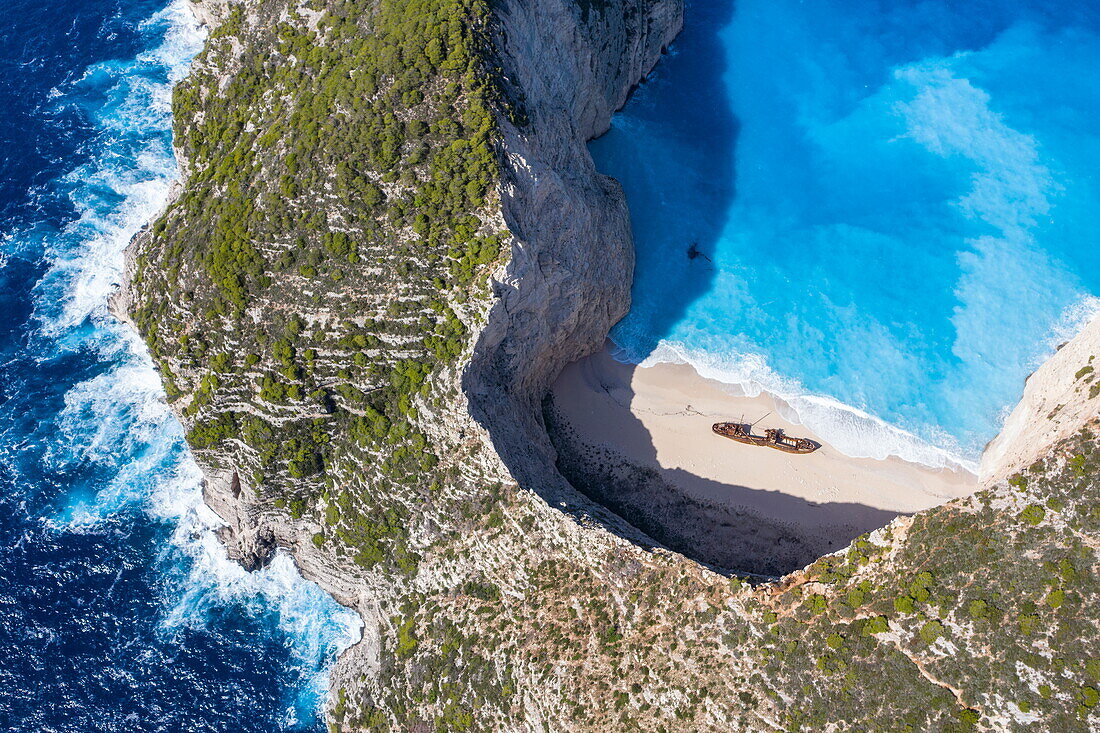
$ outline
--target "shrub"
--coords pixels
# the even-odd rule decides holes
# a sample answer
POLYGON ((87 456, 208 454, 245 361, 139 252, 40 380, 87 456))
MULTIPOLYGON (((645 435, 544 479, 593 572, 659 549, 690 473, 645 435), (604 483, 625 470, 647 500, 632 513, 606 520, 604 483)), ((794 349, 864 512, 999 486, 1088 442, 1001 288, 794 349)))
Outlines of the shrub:
POLYGON ((498 587, 494 583, 469 581, 462 587, 465 594, 483 601, 499 601, 501 593, 498 587))
POLYGON ((989 607, 986 601, 981 599, 973 600, 968 604, 968 613, 970 617, 976 620, 981 619, 987 619, 989 616, 989 607))
POLYGON ((982 717, 978 710, 971 708, 966 708, 957 711, 956 716, 967 728, 972 727, 976 725, 982 717))
POLYGON ((395 652, 399 658, 407 658, 413 655, 418 645, 418 641, 413 632, 414 618, 408 618, 405 622, 400 625, 398 629, 398 635, 397 646, 395 652))
POLYGON ((1036 504, 1031 504, 1020 513, 1020 519, 1032 526, 1038 525, 1044 518, 1046 512, 1043 506, 1036 504))
POLYGON ((1040 621, 1039 615, 1033 614, 1024 614, 1019 617, 1018 625, 1022 634, 1027 635, 1031 635, 1038 628, 1040 621))
POLYGON ((889 629, 888 619, 884 616, 876 616, 869 619, 863 629, 863 636, 869 636, 875 634, 887 632, 889 629))
POLYGON ((920 629, 919 634, 926 644, 932 645, 944 632, 943 624, 938 620, 933 619, 925 623, 920 629))

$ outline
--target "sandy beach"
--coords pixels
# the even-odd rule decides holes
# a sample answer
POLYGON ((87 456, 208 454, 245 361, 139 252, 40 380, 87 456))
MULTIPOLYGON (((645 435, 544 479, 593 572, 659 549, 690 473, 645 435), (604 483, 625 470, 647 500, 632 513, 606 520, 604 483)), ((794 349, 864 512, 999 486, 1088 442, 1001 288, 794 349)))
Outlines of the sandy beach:
POLYGON ((548 419, 566 475, 588 493, 606 494, 607 503, 633 519, 668 545, 685 552, 712 543, 711 556, 701 558, 722 566, 756 565, 771 573, 818 553, 838 549, 860 533, 882 526, 897 514, 917 512, 974 491, 977 477, 965 471, 929 468, 897 459, 854 459, 841 454, 818 435, 779 416, 776 397, 766 393, 756 397, 738 396, 732 387, 700 377, 688 364, 660 364, 644 368, 616 362, 606 350, 568 366, 553 387, 548 419), (781 428, 791 435, 816 439, 823 447, 810 455, 793 455, 770 449, 741 444, 711 433, 713 422, 736 421, 743 415, 748 423, 767 415, 754 429, 781 428), (775 559, 773 543, 789 545, 789 559, 775 559))

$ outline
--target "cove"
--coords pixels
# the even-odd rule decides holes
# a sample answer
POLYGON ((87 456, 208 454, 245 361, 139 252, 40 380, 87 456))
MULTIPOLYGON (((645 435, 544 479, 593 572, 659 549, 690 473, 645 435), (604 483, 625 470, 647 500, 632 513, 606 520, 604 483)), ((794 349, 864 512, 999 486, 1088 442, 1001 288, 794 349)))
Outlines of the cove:
POLYGON ((799 417, 849 456, 897 456, 937 466, 954 461, 971 466, 1020 394, 1023 380, 1096 309, 1100 280, 1100 254, 1093 223, 1100 204, 1095 171, 1100 163, 1100 93, 1090 81, 1100 61, 1100 13, 1081 3, 1051 2, 1040 9, 1007 0, 970 3, 722 0, 688 3, 684 31, 656 71, 615 118, 610 132, 590 144, 598 168, 621 181, 630 206, 637 258, 632 309, 610 334, 628 361, 689 361, 702 373, 753 394, 765 389, 786 398, 799 417))

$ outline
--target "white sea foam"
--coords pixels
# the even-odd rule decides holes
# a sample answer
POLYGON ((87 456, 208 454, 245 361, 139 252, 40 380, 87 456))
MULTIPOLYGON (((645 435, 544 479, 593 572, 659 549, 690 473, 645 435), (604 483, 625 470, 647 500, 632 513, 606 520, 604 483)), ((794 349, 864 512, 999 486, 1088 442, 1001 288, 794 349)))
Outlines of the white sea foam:
POLYGON ((1090 296, 1085 296, 1070 306, 1065 310, 1052 331, 1051 338, 1047 341, 1048 350, 1042 357, 1042 362, 1059 347, 1076 336, 1091 321, 1100 315, 1100 297, 1090 296))
MULTIPOLYGON (((733 386, 738 394, 753 397, 765 392, 778 397, 777 410, 785 419, 808 427, 845 455, 855 458, 885 459, 892 456, 934 468, 962 468, 976 474, 978 466, 978 456, 967 456, 950 434, 931 426, 925 428, 926 439, 857 408, 825 395, 816 395, 805 390, 798 381, 781 376, 770 368, 762 354, 748 354, 730 358, 689 349, 680 343, 662 340, 654 351, 639 362, 642 367, 664 362, 690 364, 700 376, 733 386)), ((1077 335, 1088 322, 1100 315, 1100 297, 1086 296, 1067 308, 1052 330, 1046 349, 1036 354, 1034 368, 1040 366, 1059 346, 1077 335)), ((615 357, 624 361, 637 361, 627 350, 616 349, 615 357)), ((998 420, 1001 425, 1016 404, 1004 405, 998 420)))
MULTIPOLYGON (((701 376, 735 387, 739 394, 754 397, 766 392, 779 398, 777 409, 784 419, 806 426, 842 453, 854 458, 870 458, 882 460, 892 456, 935 468, 960 468, 976 473, 977 461, 962 454, 947 435, 937 436, 941 444, 937 445, 901 428, 892 425, 864 411, 827 396, 809 393, 796 381, 779 375, 770 368, 763 357, 757 354, 748 354, 736 359, 727 359, 711 354, 690 350, 678 343, 662 340, 657 348, 640 362, 641 367, 661 363, 689 363, 701 376)), ((621 359, 630 359, 625 351, 614 354, 621 359)))
POLYGON ((47 233, 42 243, 49 270, 38 286, 37 312, 44 335, 57 338, 89 318, 105 312, 106 298, 119 284, 123 265, 122 254, 135 232, 163 208, 171 182, 178 176, 178 168, 170 145, 172 85, 187 75, 191 60, 201 47, 205 34, 183 0, 176 0, 141 24, 139 31, 159 44, 128 62, 110 61, 91 66, 82 77, 57 95, 57 109, 75 108, 90 116, 100 132, 96 143, 102 146, 101 155, 58 180, 59 188, 66 189, 78 215, 58 233, 47 233), (81 99, 88 90, 104 100, 96 109, 88 109, 81 99))
POLYGON ((282 553, 264 570, 250 574, 228 559, 213 531, 222 523, 201 499, 201 473, 184 445, 182 429, 171 413, 147 351, 135 333, 106 316, 106 302, 121 278, 125 249, 135 233, 162 209, 178 170, 170 144, 172 84, 184 77, 205 36, 183 1, 176 0, 139 28, 156 46, 129 62, 109 62, 92 66, 81 79, 55 96, 57 105, 79 105, 89 90, 101 106, 86 110, 100 131, 96 144, 103 145, 95 159, 56 182, 68 195, 78 216, 60 232, 35 231, 14 236, 6 243, 25 253, 38 248, 50 267, 34 291, 43 362, 76 350, 92 350, 108 367, 105 371, 69 389, 56 424, 56 439, 44 458, 57 470, 82 470, 96 477, 94 485, 78 487, 56 522, 69 531, 93 531, 113 515, 136 506, 173 527, 171 541, 158 560, 168 577, 174 577, 161 626, 168 635, 183 627, 201 628, 213 608, 231 606, 260 618, 273 613, 278 627, 290 639, 292 654, 311 682, 285 714, 288 727, 307 721, 326 696, 328 663, 360 636, 360 619, 299 575, 290 557, 282 553))
POLYGON ((106 469, 110 479, 93 487, 87 487, 72 499, 61 521, 72 528, 92 526, 113 514, 145 499, 163 479, 166 469, 180 459, 182 432, 165 405, 156 374, 142 360, 134 359, 73 387, 65 394, 65 406, 58 418, 56 440, 45 456, 59 468, 95 465, 106 469))
POLYGON ((308 685, 287 712, 287 726, 304 723, 326 697, 328 666, 339 651, 358 641, 362 624, 356 614, 339 606, 316 585, 301 578, 290 557, 281 552, 267 568, 251 574, 229 559, 214 532, 223 522, 202 502, 201 472, 184 446, 181 428, 167 407, 161 385, 135 337, 125 332, 116 335, 129 341, 130 360, 69 390, 58 423, 59 433, 54 450, 46 455, 58 468, 94 464, 109 468, 110 480, 73 496, 70 504, 56 521, 70 531, 93 531, 112 516, 134 505, 173 527, 171 542, 158 559, 166 574, 175 578, 160 627, 169 636, 183 628, 202 628, 214 609, 231 606, 259 618, 272 613, 278 628, 290 641, 295 664, 307 671, 308 685))
POLYGON ((753 394, 765 389, 784 399, 794 417, 850 455, 880 458, 893 455, 934 466, 974 466, 984 443, 995 435, 1027 376, 1095 310, 1100 268, 1090 229, 1098 199, 1091 177, 1100 141, 1089 121, 1100 96, 1078 84, 1100 53, 1100 30, 1061 7, 1036 15, 1027 5, 1000 7, 977 27, 945 2, 923 3, 886 12, 874 5, 837 15, 844 3, 744 0, 731 21, 707 6, 677 41, 682 54, 663 67, 671 85, 645 87, 616 119, 614 131, 591 145, 598 167, 621 181, 630 204, 637 258, 631 310, 611 335, 640 359, 691 362, 699 372, 753 394), (715 41, 732 72, 715 79, 715 41), (684 257, 686 244, 698 240, 707 260, 684 257))
MULTIPOLYGON (((174 524, 172 538, 173 550, 187 556, 186 575, 179 584, 182 590, 162 620, 161 629, 171 635, 182 628, 203 628, 211 612, 221 607, 232 606, 258 617, 274 612, 277 627, 292 641, 291 650, 296 664, 307 671, 308 685, 299 691, 296 701, 286 712, 285 724, 290 727, 306 722, 327 696, 328 666, 338 653, 360 639, 361 621, 357 614, 338 605, 316 585, 303 579, 289 554, 279 552, 268 566, 256 572, 248 572, 227 557, 224 548, 213 532, 222 522, 203 502, 199 488, 202 475, 192 461, 186 457, 170 480, 162 481, 148 503, 153 514, 174 524)), ((174 560, 167 552, 164 560, 170 563, 174 560)))

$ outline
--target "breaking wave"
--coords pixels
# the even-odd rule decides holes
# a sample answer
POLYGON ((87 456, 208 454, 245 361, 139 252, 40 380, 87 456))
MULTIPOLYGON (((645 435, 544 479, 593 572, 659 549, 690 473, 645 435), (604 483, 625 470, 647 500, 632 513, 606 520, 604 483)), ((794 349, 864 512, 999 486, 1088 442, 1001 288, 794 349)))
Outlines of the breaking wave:
POLYGON ((1092 245, 1100 194, 1092 173, 1100 162, 1100 137, 1093 122, 1100 113, 1100 92, 1084 83, 1100 59, 1100 14, 1077 3, 988 0, 977 14, 945 1, 881 3, 716 0, 688 3, 684 33, 603 136, 590 144, 597 167, 621 181, 630 207, 637 260, 630 312, 610 333, 630 361, 685 361, 704 374, 752 394, 764 389, 784 399, 793 417, 848 455, 881 458, 892 455, 933 466, 974 466, 985 444, 995 436, 1028 375, 1098 309, 1100 249, 1092 245))
MULTIPOLYGON (((6 488, 7 539, 22 553, 46 553, 62 546, 77 559, 86 553, 88 578, 35 571, 13 558, 2 574, 26 578, 7 595, 54 593, 54 583, 71 583, 74 593, 117 562, 115 580, 91 597, 109 599, 132 572, 139 576, 137 595, 85 623, 121 625, 110 660, 67 683, 85 685, 86 729, 142 715, 129 678, 154 659, 194 658, 194 667, 181 666, 178 676, 150 679, 138 694, 165 716, 205 689, 216 697, 176 711, 179 729, 222 729, 232 719, 244 730, 314 729, 325 697, 328 671, 339 652, 359 639, 360 619, 299 575, 290 556, 280 553, 265 570, 249 574, 228 559, 214 532, 221 522, 202 502, 200 472, 186 448, 180 424, 173 417, 148 353, 136 334, 108 314, 107 301, 121 280, 125 249, 134 234, 163 208, 178 172, 171 144, 171 87, 185 75, 205 36, 183 0, 156 9, 157 3, 132 0, 112 15, 100 8, 96 35, 77 36, 78 17, 68 35, 92 45, 130 33, 139 52, 127 60, 99 60, 45 91, 36 114, 44 120, 78 119, 65 133, 79 137, 69 151, 79 164, 26 192, 28 214, 6 221, 0 265, 6 312, 18 321, 0 335, 4 389, 0 405, 0 477, 6 488), (126 622, 131 603, 156 612, 155 631, 148 639, 139 635, 146 617, 126 622), (244 674, 258 653, 271 667, 262 671, 276 682, 215 676, 244 674), (218 698, 221 689, 251 690, 257 700, 218 698), (246 646, 259 635, 267 634, 260 650, 246 646), (114 537, 110 553, 102 545, 105 537, 114 537)), ((52 703, 26 693, 0 706, 1 718, 22 722, 23 729, 54 729, 52 703)), ((0 668, 5 688, 26 692, 37 686, 32 658, 13 643, 13 655, 0 668)), ((26 616, 1 616, 3 630, 29 642, 37 636, 24 629, 49 628, 34 601, 20 601, 26 616)))

